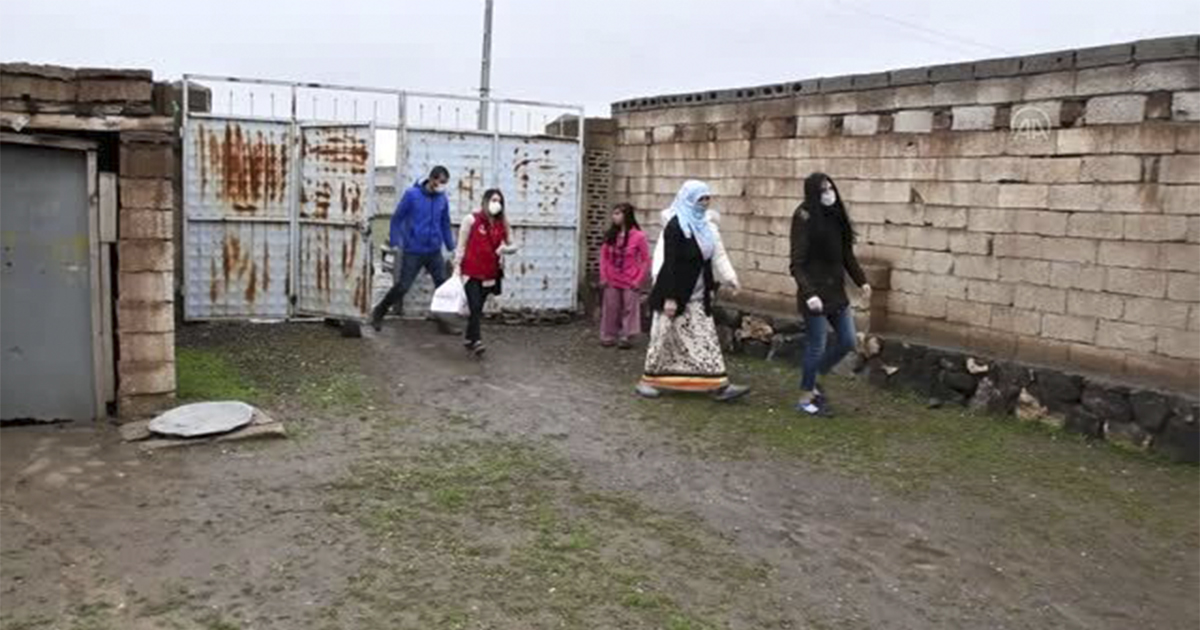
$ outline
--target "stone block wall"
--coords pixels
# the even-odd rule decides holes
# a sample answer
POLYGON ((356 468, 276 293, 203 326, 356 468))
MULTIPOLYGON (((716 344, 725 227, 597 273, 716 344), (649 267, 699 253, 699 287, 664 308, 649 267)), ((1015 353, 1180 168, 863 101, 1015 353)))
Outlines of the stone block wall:
POLYGON ((787 271, 789 218, 801 198, 802 178, 816 170, 834 177, 860 233, 859 256, 892 267, 890 289, 884 298, 887 332, 1027 363, 1055 365, 1192 391, 1200 378, 1200 58, 1196 35, 1045 54, 725 90, 634 99, 613 104, 617 135, 613 201, 631 200, 653 225, 685 178, 706 179, 715 192, 724 235, 743 282, 742 305, 777 310, 794 310, 794 283, 787 271))
POLYGON ((167 99, 160 96, 170 91, 170 85, 155 85, 149 70, 68 68, 20 63, 0 63, 0 118, 6 131, 80 136, 99 143, 99 170, 117 174, 117 242, 112 247, 113 272, 112 303, 103 305, 114 313, 114 335, 117 414, 125 419, 151 414, 173 403, 176 387, 174 333, 174 274, 176 266, 176 219, 179 215, 177 134, 167 99))

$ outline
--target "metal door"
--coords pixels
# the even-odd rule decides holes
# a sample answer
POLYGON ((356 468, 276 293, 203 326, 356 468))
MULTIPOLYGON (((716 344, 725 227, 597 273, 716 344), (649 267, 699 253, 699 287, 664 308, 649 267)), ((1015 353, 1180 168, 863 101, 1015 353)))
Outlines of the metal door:
POLYGON ((288 316, 291 279, 291 238, 293 197, 293 128, 291 122, 210 118, 190 118, 187 122, 184 151, 185 263, 185 314, 188 319, 260 318, 283 318, 288 316))
POLYGON ((95 241, 90 193, 89 152, 4 143, 0 149, 0 230, 3 253, 0 288, 0 343, 2 383, 0 387, 0 419, 87 420, 97 417, 97 375, 93 294, 95 241))
POLYGON ((299 313, 364 320, 371 309, 371 257, 368 222, 374 207, 374 129, 372 125, 302 125, 300 131, 301 190, 299 199, 296 237, 299 266, 296 309, 299 313))

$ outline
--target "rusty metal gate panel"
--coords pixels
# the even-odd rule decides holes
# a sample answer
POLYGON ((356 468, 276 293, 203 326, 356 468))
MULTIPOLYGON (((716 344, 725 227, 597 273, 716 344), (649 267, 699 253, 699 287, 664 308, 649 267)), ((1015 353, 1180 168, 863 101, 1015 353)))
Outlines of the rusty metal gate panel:
POLYGON ((293 195, 292 124, 285 121, 191 118, 186 123, 184 149, 184 248, 185 314, 188 319, 244 318, 249 317, 282 318, 289 314, 290 256, 290 208, 293 195))
POLYGON ((498 143, 498 187, 505 192, 510 223, 526 226, 549 226, 574 230, 578 223, 578 182, 581 160, 580 146, 577 141, 546 137, 523 137, 501 136, 498 143))
POLYGON ((296 310, 303 313, 363 320, 371 309, 371 256, 367 222, 374 205, 374 127, 369 124, 358 125, 322 124, 300 126, 300 145, 301 183, 297 218, 296 247, 299 265, 296 310))

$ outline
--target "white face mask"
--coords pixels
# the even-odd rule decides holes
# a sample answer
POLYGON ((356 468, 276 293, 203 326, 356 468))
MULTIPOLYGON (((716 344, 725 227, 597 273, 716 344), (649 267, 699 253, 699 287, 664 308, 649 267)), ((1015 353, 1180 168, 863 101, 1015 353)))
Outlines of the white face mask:
POLYGON ((821 201, 822 205, 827 206, 831 206, 835 204, 837 200, 837 195, 835 191, 831 190, 824 190, 821 195, 821 201))
POLYGON ((494 200, 489 202, 488 208, 488 212, 493 216, 499 215, 503 210, 503 206, 501 202, 494 200))
POLYGON ((433 192, 436 194, 444 193, 447 188, 447 184, 441 183, 435 183, 432 188, 433 192))

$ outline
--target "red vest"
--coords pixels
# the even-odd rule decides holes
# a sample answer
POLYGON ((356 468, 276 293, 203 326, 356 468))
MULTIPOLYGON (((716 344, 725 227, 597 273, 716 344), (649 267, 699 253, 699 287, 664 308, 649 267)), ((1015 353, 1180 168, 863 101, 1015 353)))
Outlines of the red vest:
POLYGON ((500 258, 497 251, 505 242, 507 235, 505 225, 502 221, 493 221, 481 211, 474 214, 474 222, 467 241, 461 271, 463 276, 482 280, 494 280, 500 277, 500 258))

